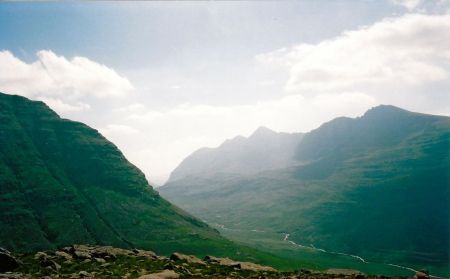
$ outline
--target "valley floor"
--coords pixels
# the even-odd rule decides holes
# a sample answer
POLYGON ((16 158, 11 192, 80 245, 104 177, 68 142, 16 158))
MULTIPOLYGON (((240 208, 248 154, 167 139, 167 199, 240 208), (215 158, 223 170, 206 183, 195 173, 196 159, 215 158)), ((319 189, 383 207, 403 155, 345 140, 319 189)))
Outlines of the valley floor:
POLYGON ((259 250, 271 253, 283 258, 287 258, 291 260, 291 268, 295 268, 299 266, 310 269, 319 270, 324 270, 335 267, 359 270, 367 274, 383 274, 389 276, 400 276, 411 277, 420 270, 424 268, 429 270, 432 278, 443 279, 448 278, 448 266, 419 266, 411 264, 385 263, 371 261, 357 255, 353 255, 335 251, 327 251, 311 244, 297 243, 291 240, 289 233, 279 233, 267 231, 259 229, 248 230, 228 227, 222 224, 208 223, 212 226, 216 228, 225 236, 235 242, 251 246, 259 250))

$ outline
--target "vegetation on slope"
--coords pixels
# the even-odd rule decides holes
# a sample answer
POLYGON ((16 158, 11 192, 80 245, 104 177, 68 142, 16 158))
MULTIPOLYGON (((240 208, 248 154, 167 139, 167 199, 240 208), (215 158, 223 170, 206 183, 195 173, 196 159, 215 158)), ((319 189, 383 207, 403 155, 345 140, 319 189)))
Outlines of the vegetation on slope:
MULTIPOLYGON (((287 255, 285 243, 291 245, 293 250, 298 251, 296 244, 360 256, 369 261, 400 264, 417 268, 425 266, 444 276, 448 275, 449 220, 450 118, 413 113, 389 106, 381 106, 368 111, 361 119, 338 118, 305 135, 299 145, 296 153, 297 163, 285 169, 266 171, 253 175, 210 173, 169 182, 159 190, 163 196, 188 211, 212 224, 216 224, 224 234, 236 240, 283 255, 287 255), (283 241, 288 233, 290 238, 283 241)), ((307 251, 300 250, 297 258, 304 258, 307 251)), ((326 259, 328 265, 334 265, 333 259, 326 259)))
POLYGON ((42 102, 31 101, 23 97, 0 94, 0 246, 16 252, 52 249, 75 243, 82 243, 104 245, 113 245, 118 247, 151 249, 164 255, 176 251, 201 255, 209 254, 278 261, 271 256, 260 253, 252 249, 238 246, 220 236, 218 231, 167 202, 149 185, 142 172, 127 161, 118 149, 95 130, 81 123, 62 119, 42 102))

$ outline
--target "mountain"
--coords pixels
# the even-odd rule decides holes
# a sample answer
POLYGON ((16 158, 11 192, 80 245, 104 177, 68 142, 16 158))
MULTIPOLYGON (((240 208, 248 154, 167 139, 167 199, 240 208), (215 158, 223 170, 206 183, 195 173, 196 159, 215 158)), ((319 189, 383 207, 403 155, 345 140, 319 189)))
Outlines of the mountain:
POLYGON ((0 94, 0 246, 18 252, 52 249, 78 243, 105 245, 113 245, 118 247, 151 249, 159 253, 182 251, 201 255, 207 253, 222 255, 258 256, 257 252, 234 244, 220 236, 218 232, 207 225, 166 201, 149 185, 143 173, 128 161, 116 147, 95 130, 81 123, 63 119, 41 102, 31 101, 23 97, 0 94))
POLYGON ((234 138, 226 141, 217 148, 203 148, 195 152, 184 160, 172 173, 169 179, 170 182, 188 177, 203 176, 211 173, 236 174, 252 174, 267 170, 284 168, 294 163, 294 152, 302 138, 303 134, 299 133, 295 134, 281 133, 277 133, 265 127, 259 127, 251 136, 247 138, 240 136, 234 138))
MULTIPOLYGON (((276 241, 288 242, 294 247, 318 247, 317 251, 326 251, 333 254, 343 253, 363 257, 365 261, 406 265, 419 268, 425 265, 436 272, 448 276, 450 206, 450 118, 412 112, 391 106, 378 106, 366 112, 361 118, 337 118, 304 135, 292 153, 293 163, 283 168, 265 170, 256 174, 248 175, 237 172, 225 175, 219 170, 205 174, 193 171, 196 175, 173 181, 158 189, 164 197, 191 213, 218 227, 226 235, 234 239, 260 247, 271 248, 276 241)), ((239 164, 242 162, 229 162, 229 164, 239 164)))

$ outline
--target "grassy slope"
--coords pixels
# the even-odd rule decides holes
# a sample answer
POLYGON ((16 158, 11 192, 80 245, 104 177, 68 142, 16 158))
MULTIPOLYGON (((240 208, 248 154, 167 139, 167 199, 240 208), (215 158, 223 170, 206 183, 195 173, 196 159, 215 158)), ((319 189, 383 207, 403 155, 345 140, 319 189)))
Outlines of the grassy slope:
POLYGON ((42 102, 32 102, 23 97, 0 94, 0 246, 16 251, 33 251, 58 247, 75 243, 85 243, 151 249, 163 255, 176 251, 203 256, 207 254, 232 256, 236 258, 251 259, 261 262, 273 262, 282 266, 286 262, 268 254, 258 252, 253 249, 237 245, 221 237, 217 231, 172 205, 162 198, 148 184, 143 174, 125 159, 119 150, 96 131, 81 123, 61 119, 42 102))

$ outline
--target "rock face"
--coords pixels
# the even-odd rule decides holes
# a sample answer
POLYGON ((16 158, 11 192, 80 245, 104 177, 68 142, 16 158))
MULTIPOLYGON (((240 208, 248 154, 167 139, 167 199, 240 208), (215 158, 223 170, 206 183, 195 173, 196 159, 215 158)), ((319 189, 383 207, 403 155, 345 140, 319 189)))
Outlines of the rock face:
POLYGON ((5 249, 0 247, 0 273, 3 272, 7 272, 12 271, 18 268, 19 266, 19 264, 15 257, 12 256, 10 252, 5 249))

